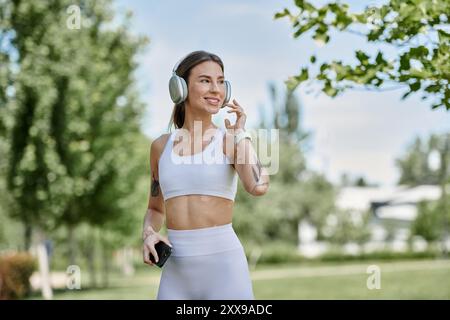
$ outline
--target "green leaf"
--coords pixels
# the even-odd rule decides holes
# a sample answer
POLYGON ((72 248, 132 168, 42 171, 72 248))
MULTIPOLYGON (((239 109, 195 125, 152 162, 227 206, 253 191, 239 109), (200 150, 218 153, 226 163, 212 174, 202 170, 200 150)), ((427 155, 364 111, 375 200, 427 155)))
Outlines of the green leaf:
POLYGON ((425 88, 426 93, 427 92, 431 92, 435 93, 440 91, 441 86, 437 84, 432 84, 434 85, 430 85, 425 88))
POLYGON ((322 72, 322 73, 327 70, 329 69, 330 65, 327 63, 323 63, 320 68, 320 72, 322 72))
POLYGON ((295 4, 297 7, 304 8, 305 6, 305 1, 303 0, 295 0, 295 4))
POLYGON ((406 53, 401 56, 400 57, 400 71, 403 70, 409 70, 410 68, 410 57, 408 53, 406 53))
POLYGON ((289 91, 293 91, 297 88, 299 84, 298 80, 294 77, 289 77, 288 80, 285 81, 285 85, 286 85, 289 91))
POLYGON ((413 91, 409 91, 405 93, 401 98, 402 100, 409 96, 413 91))
POLYGON ((291 15, 290 11, 286 8, 282 11, 284 12, 279 12, 274 15, 274 19, 279 19, 286 16, 291 16, 291 15))
POLYGON ((321 43, 326 43, 328 42, 330 38, 329 37, 326 33, 318 32, 316 30, 316 32, 313 37, 313 39, 321 43))
POLYGON ((438 108, 442 106, 442 105, 438 103, 439 104, 436 104, 432 105, 432 108, 433 110, 438 108))
POLYGON ((309 23, 305 25, 302 25, 294 34, 294 38, 296 38, 300 36, 302 34, 306 32, 314 26, 314 23, 309 23))
POLYGON ((337 95, 338 91, 337 89, 332 86, 330 82, 327 82, 324 87, 323 90, 327 95, 331 97, 335 97, 337 95))
POLYGON ((419 90, 421 86, 421 82, 419 81, 417 81, 411 84, 409 84, 409 86, 412 92, 413 91, 417 91, 419 90))
POLYGON ((367 36, 368 41, 374 41, 378 40, 383 33, 385 29, 385 27, 384 26, 378 27, 378 26, 371 30, 367 36))
POLYGON ((399 82, 405 82, 412 78, 412 76, 408 74, 403 74, 399 76, 398 79, 399 82))
POLYGON ((362 51, 358 50, 357 52, 356 50, 356 55, 357 59, 362 63, 360 64, 367 64, 367 63, 369 60, 369 56, 365 53, 362 51))
POLYGON ((425 46, 418 46, 420 47, 411 48, 409 52, 410 57, 420 58, 421 57, 428 55, 429 51, 425 46))
POLYGON ((386 65, 386 61, 383 58, 383 54, 380 52, 378 52, 378 53, 375 60, 378 66, 379 65, 386 65))
POLYGON ((352 15, 353 21, 356 21, 360 23, 365 24, 367 21, 367 19, 364 13, 362 14, 354 14, 352 15))
POLYGON ((308 80, 309 77, 307 68, 302 68, 301 72, 299 75, 291 77, 286 81, 285 82, 285 83, 290 91, 294 91, 301 83, 307 80, 308 80))
POLYGON ((410 69, 410 75, 416 78, 421 78, 425 79, 428 75, 427 72, 426 72, 422 70, 414 69, 410 69))
POLYGON ((303 68, 301 71, 301 74, 297 77, 299 82, 300 83, 304 81, 308 80, 309 77, 308 70, 307 68, 303 68))
POLYGON ((439 41, 442 43, 450 41, 450 33, 448 33, 443 30, 439 29, 438 31, 439 41))

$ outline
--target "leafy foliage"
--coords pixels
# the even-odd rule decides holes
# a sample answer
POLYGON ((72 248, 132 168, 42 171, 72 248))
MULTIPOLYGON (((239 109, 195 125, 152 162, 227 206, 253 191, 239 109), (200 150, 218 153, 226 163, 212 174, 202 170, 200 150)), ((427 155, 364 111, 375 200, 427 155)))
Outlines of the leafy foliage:
POLYGON ((369 222, 372 214, 369 210, 365 212, 353 212, 350 210, 337 209, 334 214, 329 216, 325 228, 326 234, 324 238, 335 244, 339 244, 342 245, 347 243, 354 242, 361 244, 366 242, 370 239, 369 222))
POLYGON ((439 201, 431 202, 423 201, 418 204, 418 215, 411 227, 411 231, 412 235, 418 235, 424 238, 427 242, 431 242, 439 240, 441 236, 443 220, 446 219, 447 221, 443 223, 450 224, 450 215, 448 211, 446 216, 443 215, 443 201, 439 201))
MULTIPOLYGON (((356 65, 345 64, 338 60, 322 63, 317 75, 311 76, 309 67, 303 67, 298 75, 290 77, 286 82, 291 91, 307 79, 316 79, 321 85, 321 90, 332 98, 349 88, 361 86, 374 90, 400 88, 407 88, 403 98, 422 90, 422 99, 432 98, 432 108, 450 108, 450 32, 448 28, 448 14, 450 10, 450 2, 446 0, 392 0, 380 6, 369 6, 361 13, 350 13, 348 4, 340 3, 330 3, 318 8, 307 1, 296 0, 295 4, 300 12, 293 14, 287 8, 275 14, 274 19, 288 18, 294 29, 294 39, 312 31, 312 37, 317 43, 325 44, 330 41, 330 29, 361 35, 369 41, 396 46, 399 55, 392 59, 387 59, 381 50, 373 56, 361 50, 355 50, 356 65)), ((316 63, 317 57, 311 56, 310 60, 312 64, 316 63)))
POLYGON ((399 184, 405 184, 413 186, 424 184, 428 184, 437 185, 441 184, 442 180, 448 181, 449 173, 444 172, 443 168, 448 168, 450 165, 450 134, 441 134, 443 135, 432 134, 427 140, 423 140, 419 137, 415 138, 414 142, 408 147, 404 155, 395 160, 400 170, 400 175, 399 184), (433 151, 437 157, 438 167, 433 169, 432 159, 433 151))
POLYGON ((89 0, 81 2, 82 23, 80 29, 69 29, 66 24, 68 17, 66 10, 72 3, 68 1, 28 2, 18 1, 2 2, 0 14, 2 21, 0 27, 0 37, 6 44, 0 48, 1 65, 0 76, 0 91, 10 93, 2 96, 2 130, 0 147, 7 155, 0 164, 6 177, 6 187, 14 200, 15 206, 11 214, 26 224, 51 230, 61 225, 75 225, 83 221, 99 226, 115 221, 109 229, 123 233, 130 232, 130 223, 121 223, 136 216, 129 213, 136 208, 136 197, 143 194, 134 192, 146 162, 142 155, 148 151, 141 145, 148 142, 140 133, 139 122, 143 109, 134 86, 133 73, 137 66, 135 56, 146 43, 146 39, 133 37, 128 31, 128 20, 116 27, 112 27, 113 17, 110 0, 94 1, 89 0))

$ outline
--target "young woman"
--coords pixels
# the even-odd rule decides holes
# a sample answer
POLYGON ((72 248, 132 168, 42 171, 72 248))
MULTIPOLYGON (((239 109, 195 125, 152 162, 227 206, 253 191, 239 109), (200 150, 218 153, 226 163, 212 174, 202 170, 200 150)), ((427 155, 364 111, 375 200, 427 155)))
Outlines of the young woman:
POLYGON ((169 85, 171 97, 175 104, 170 124, 175 123, 175 131, 161 136, 152 143, 150 153, 151 175, 151 191, 143 228, 143 257, 146 264, 153 265, 149 258, 150 253, 158 260, 154 244, 162 241, 172 246, 172 254, 163 267, 157 299, 254 299, 248 265, 242 245, 232 226, 233 207, 239 176, 246 191, 255 196, 265 195, 269 186, 269 176, 261 164, 251 143, 251 137, 245 130, 246 116, 243 109, 235 99, 230 104, 231 86, 224 78, 224 65, 217 55, 203 51, 194 51, 176 64, 169 85), (225 120, 226 130, 213 125, 212 115, 217 114, 222 107, 229 107, 228 112, 236 113, 236 123, 231 125, 229 119, 225 120), (158 233, 166 219, 168 239, 158 233))

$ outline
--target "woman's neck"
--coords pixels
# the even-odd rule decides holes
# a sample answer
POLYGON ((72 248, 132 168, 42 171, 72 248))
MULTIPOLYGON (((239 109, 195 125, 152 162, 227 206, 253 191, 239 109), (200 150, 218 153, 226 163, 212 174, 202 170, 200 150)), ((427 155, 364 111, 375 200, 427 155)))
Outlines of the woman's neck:
POLYGON ((206 122, 201 120, 194 120, 196 121, 188 122, 190 121, 185 121, 185 122, 181 128, 187 130, 191 133, 196 132, 200 132, 205 133, 205 131, 212 129, 217 129, 217 126, 210 120, 206 122))

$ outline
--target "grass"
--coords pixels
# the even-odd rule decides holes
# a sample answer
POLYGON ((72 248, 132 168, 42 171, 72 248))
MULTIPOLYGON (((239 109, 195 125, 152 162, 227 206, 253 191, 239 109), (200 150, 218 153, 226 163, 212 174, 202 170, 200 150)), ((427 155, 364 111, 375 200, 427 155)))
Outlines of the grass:
MULTIPOLYGON (((450 260, 421 260, 419 261, 389 262, 340 263, 336 264, 325 263, 319 264, 289 264, 273 266, 258 266, 252 273, 253 286, 256 299, 286 299, 290 300, 305 299, 450 299, 450 260), (381 289, 368 290, 366 283, 370 274, 366 273, 368 265, 377 265, 381 272, 381 289)), ((139 269, 132 277, 124 277, 116 274, 111 277, 110 287, 102 289, 90 289, 55 291, 54 299, 155 299, 161 271, 155 268, 139 269)), ((85 288, 87 279, 82 279, 85 288)), ((34 296, 35 300, 40 296, 34 296)))
POLYGON ((294 277, 282 279, 257 281, 254 282, 254 290, 258 299, 450 299, 450 269, 443 270, 416 270, 400 272, 381 272, 381 286, 379 290, 375 289, 371 290, 367 288, 366 282, 369 275, 365 274, 338 275, 330 276, 294 277))

